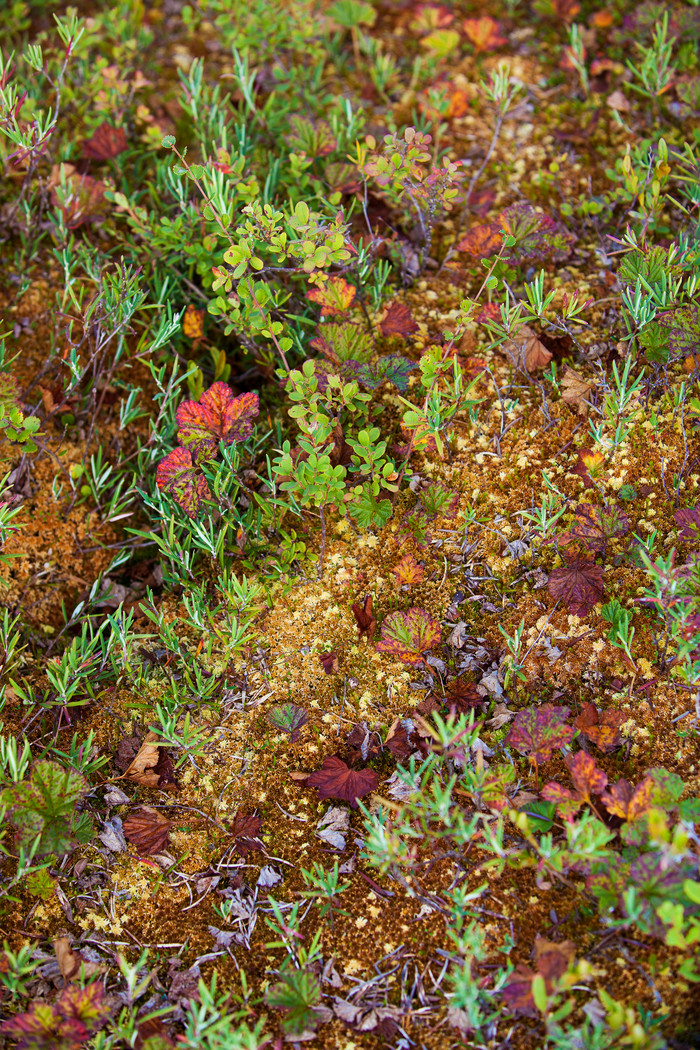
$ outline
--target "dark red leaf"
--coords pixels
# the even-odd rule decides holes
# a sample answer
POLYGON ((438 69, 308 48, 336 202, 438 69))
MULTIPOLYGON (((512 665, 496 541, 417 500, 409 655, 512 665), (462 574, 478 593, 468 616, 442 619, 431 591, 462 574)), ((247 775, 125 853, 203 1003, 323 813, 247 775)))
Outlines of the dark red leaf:
POLYGON ((124 129, 120 127, 114 127, 107 122, 103 122, 95 131, 91 137, 83 142, 82 146, 83 156, 100 161, 112 159, 127 149, 127 142, 124 129))
POLYGON ((414 320, 409 308, 406 304, 395 301, 389 307, 380 325, 381 332, 385 336, 397 335, 405 338, 418 330, 418 323, 414 320))
POLYGON ((195 518, 202 502, 212 498, 207 481, 198 471, 193 462, 191 452, 188 448, 178 447, 169 453, 157 466, 156 479, 157 485, 160 490, 171 493, 172 497, 190 518, 195 518))
POLYGON ((550 595, 556 599, 563 599, 569 611, 580 617, 584 617, 603 596, 603 569, 591 560, 580 557, 576 557, 562 566, 554 569, 549 577, 548 588, 550 595))
POLYGON ((319 660, 323 669, 326 674, 330 674, 337 673, 339 669, 339 660, 338 653, 334 650, 330 652, 319 654, 319 660))
POLYGON ((151 854, 160 853, 168 845, 171 822, 152 807, 144 806, 139 809, 130 813, 123 824, 123 831, 126 838, 135 845, 140 853, 151 854))
POLYGON ((244 858, 251 852, 262 850, 263 845, 259 837, 262 827, 262 819, 253 814, 246 814, 239 810, 235 815, 230 828, 231 833, 234 840, 234 848, 239 855, 244 858))
POLYGON ((353 809, 358 809, 357 800, 377 788, 379 777, 374 771, 368 769, 360 770, 352 770, 338 756, 332 755, 324 759, 323 767, 306 778, 306 784, 317 789, 319 799, 334 798, 348 802, 353 809))
POLYGON ((220 440, 230 443, 243 441, 251 435, 253 430, 252 421, 259 411, 259 399, 257 393, 245 393, 235 397, 228 384, 218 381, 202 394, 199 402, 185 401, 177 408, 176 419, 179 429, 179 438, 183 445, 191 446, 196 459, 215 454, 220 440))
POLYGON ((377 622, 372 612, 372 598, 370 594, 366 595, 362 606, 355 602, 351 607, 358 629, 358 639, 366 636, 371 643, 376 632, 377 622))

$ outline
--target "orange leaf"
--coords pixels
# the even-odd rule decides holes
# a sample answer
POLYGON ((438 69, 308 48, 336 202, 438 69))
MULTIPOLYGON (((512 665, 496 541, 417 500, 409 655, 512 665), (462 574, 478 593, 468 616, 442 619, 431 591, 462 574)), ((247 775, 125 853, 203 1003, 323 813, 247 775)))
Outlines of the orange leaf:
POLYGON ((356 293, 356 288, 348 283, 342 276, 332 276, 320 287, 311 289, 306 296, 309 300, 318 303, 322 308, 323 314, 341 314, 347 311, 354 301, 356 293))
POLYGON ((468 39, 472 44, 477 52, 484 52, 494 50, 507 42, 505 38, 500 35, 500 24, 489 16, 463 20, 462 27, 468 39))
POLYGON ((500 223, 488 223, 472 227, 456 245, 456 250, 465 252, 474 257, 481 258, 492 256, 500 250, 503 242, 503 236, 500 223))
POLYGON ((191 303, 186 308, 183 320, 183 331, 186 336, 193 340, 198 340, 202 338, 204 329, 204 319, 205 309, 196 309, 191 303))
POLYGON ((622 779, 610 788, 610 792, 606 793, 601 796, 602 801, 609 813, 628 822, 634 821, 645 814, 652 806, 652 793, 655 785, 651 777, 647 777, 635 788, 629 781, 622 779))

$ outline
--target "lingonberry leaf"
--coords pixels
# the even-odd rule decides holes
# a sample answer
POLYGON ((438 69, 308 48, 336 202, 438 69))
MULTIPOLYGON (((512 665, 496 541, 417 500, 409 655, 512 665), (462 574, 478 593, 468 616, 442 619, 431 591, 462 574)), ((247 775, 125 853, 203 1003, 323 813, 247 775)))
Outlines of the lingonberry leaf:
POLYGON ((405 586, 412 586, 423 581, 424 575, 424 568, 422 564, 417 562, 413 554, 405 554, 391 571, 398 587, 405 586))
POLYGON ((387 382, 392 383, 401 393, 407 389, 410 373, 417 367, 415 363, 397 354, 392 354, 381 357, 375 363, 363 363, 347 362, 346 368, 367 390, 374 391, 387 382))
POLYGON ((259 836, 262 829, 262 819, 254 814, 246 814, 239 810, 234 817, 230 829, 234 842, 234 848, 239 855, 244 858, 251 852, 263 849, 263 845, 259 836))
POLYGON ((350 769, 344 761, 337 756, 333 755, 325 758, 321 769, 308 776, 305 781, 308 786, 317 788, 319 799, 334 798, 348 802, 353 809, 358 809, 357 800, 377 788, 379 777, 374 771, 367 769, 356 770, 350 769))
POLYGON ((404 338, 418 331, 418 324, 414 319, 409 308, 406 304, 395 301, 388 308, 380 324, 380 330, 384 336, 398 335, 404 338))
POLYGON ((112 159, 127 149, 127 141, 125 132, 122 127, 115 127, 104 121, 95 131, 91 137, 83 142, 82 147, 83 155, 88 158, 100 161, 112 159))
POLYGON ((137 810, 130 812, 123 824, 122 829, 126 838, 136 846, 140 853, 149 854, 158 854, 168 845, 170 829, 173 823, 151 806, 143 806, 137 810))
POLYGON ((623 739, 619 729, 626 717, 620 712, 610 708, 600 713, 593 703, 585 702, 574 724, 579 731, 602 751, 606 753, 610 752, 621 746, 623 739))
POLYGON ((259 413, 259 399, 257 393, 250 392, 235 396, 227 383, 218 381, 202 394, 199 402, 185 401, 177 408, 176 419, 179 430, 178 437, 183 445, 191 447, 196 459, 215 454, 221 439, 227 443, 243 441, 251 435, 253 430, 253 420, 259 413))
POLYGON ((506 38, 500 34, 500 24, 490 16, 485 15, 478 18, 465 19, 462 23, 463 31, 477 53, 493 51, 507 43, 506 38))
POLYGON ((305 294, 309 300, 321 306, 323 315, 343 314, 349 309, 355 300, 356 288, 348 283, 342 276, 334 275, 318 287, 312 289, 305 294))
POLYGON ((548 589, 551 596, 556 599, 563 599, 570 613, 583 618, 603 596, 603 569, 592 561, 581 557, 576 557, 551 572, 548 582, 548 589))
POLYGON ((679 537, 682 540, 697 543, 700 539, 700 507, 696 507, 692 508, 683 508, 675 511, 674 516, 675 522, 680 526, 679 537))
POLYGON ((647 777, 635 788, 629 781, 622 779, 610 787, 610 791, 602 795, 601 799, 608 812, 628 822, 632 822, 640 818, 651 808, 653 799, 654 782, 651 777, 647 777))
POLYGON ((308 721, 308 716, 305 710, 292 702, 288 702, 272 709, 268 716, 268 720, 273 727, 289 735, 290 742, 294 743, 299 738, 301 729, 308 721))
POLYGON ((405 612, 399 611, 388 615, 382 623, 381 638, 376 650, 395 656, 408 665, 417 666, 424 663, 423 654, 438 644, 441 638, 440 623, 421 608, 414 607, 405 612))
POLYGON ((191 519, 195 518, 203 501, 212 498, 207 481, 194 464, 190 449, 179 447, 174 449, 158 464, 156 472, 156 481, 158 488, 162 491, 170 493, 175 501, 191 519))
POLYGON ((547 761, 555 750, 569 743, 574 735, 574 729, 565 723, 569 713, 569 708, 565 706, 557 706, 546 703, 536 707, 529 707, 517 713, 505 741, 522 753, 529 755, 531 761, 536 764, 547 761))
POLYGON ((354 602, 351 608, 357 624, 358 630, 358 639, 366 636, 371 643, 376 632, 377 622, 372 611, 372 595, 366 594, 363 605, 354 602))

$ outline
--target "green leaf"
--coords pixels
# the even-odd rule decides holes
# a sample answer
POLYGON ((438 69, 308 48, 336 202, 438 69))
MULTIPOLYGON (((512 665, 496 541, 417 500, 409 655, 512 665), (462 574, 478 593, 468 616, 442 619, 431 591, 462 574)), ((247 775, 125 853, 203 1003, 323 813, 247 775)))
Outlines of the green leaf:
POLYGON ((176 140, 174 135, 165 135, 162 140, 162 147, 168 149, 172 148, 175 144, 176 140))
POLYGON ((31 772, 30 779, 5 790, 0 797, 8 809, 10 818, 17 830, 18 846, 28 848, 40 836, 36 856, 44 856, 48 854, 62 855, 70 851, 76 845, 76 832, 79 827, 83 841, 87 829, 82 815, 76 812, 76 807, 89 792, 89 784, 81 775, 54 762, 43 760, 36 763, 31 772))
POLYGON ((319 983, 313 974, 303 970, 289 970, 281 975, 281 980, 270 988, 265 995, 268 1006, 285 1011, 281 1026, 288 1035, 299 1035, 307 1029, 315 1029, 318 1021, 313 1008, 321 1003, 321 993, 319 983))

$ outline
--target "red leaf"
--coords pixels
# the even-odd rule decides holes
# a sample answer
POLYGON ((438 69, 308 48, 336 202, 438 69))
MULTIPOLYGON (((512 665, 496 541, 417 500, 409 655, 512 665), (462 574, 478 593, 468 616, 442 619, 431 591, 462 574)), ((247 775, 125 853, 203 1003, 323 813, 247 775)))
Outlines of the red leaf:
POLYGON ((336 755, 325 757, 322 769, 315 772, 306 778, 306 784, 317 789, 319 799, 334 798, 348 802, 353 809, 357 809, 357 799, 376 789, 379 779, 377 774, 373 771, 368 769, 360 770, 352 770, 336 755))
POLYGON ((398 656, 401 661, 409 665, 416 666, 424 664, 423 653, 431 649, 440 642, 441 632, 439 623, 424 610, 414 606, 406 612, 395 612, 386 617, 381 627, 381 639, 377 646, 378 651, 398 656))
POLYGON ((311 301, 321 305, 323 315, 341 314, 346 312, 355 300, 356 288, 348 283, 342 276, 332 276, 318 288, 313 288, 308 292, 306 297, 311 301))
POLYGON ((370 643, 373 639, 376 631, 377 622, 372 612, 372 596, 367 594, 361 607, 358 603, 354 603, 351 608, 357 624, 358 630, 358 640, 366 635, 370 643))
POLYGON ((197 458, 216 453, 219 441, 223 440, 229 443, 243 441, 251 435, 253 430, 252 419, 259 414, 259 401, 257 393, 245 393, 235 397, 227 383, 218 381, 200 396, 200 402, 186 401, 177 408, 176 419, 179 429, 179 438, 183 445, 191 446, 197 458))
POLYGON ((262 819, 255 815, 247 815, 239 810, 234 817, 230 830, 234 840, 234 848, 239 855, 244 858, 251 852, 262 850, 263 845, 258 835, 262 829, 262 819))
POLYGON ((556 599, 562 598, 571 613, 583 618, 603 596, 603 569, 592 561, 578 556, 559 568, 555 568, 549 576, 548 589, 551 596, 556 599))
POLYGON ((135 845, 140 852, 150 855, 159 853, 168 845, 171 822, 160 814, 155 808, 144 806, 139 809, 130 813, 123 824, 123 831, 126 838, 135 845))
POLYGON ((499 221, 472 227, 456 245, 456 250, 465 252, 476 258, 487 258, 498 253, 503 243, 502 227, 499 221))
POLYGON ((112 159, 127 149, 127 140, 123 127, 114 127, 107 122, 103 122, 95 131, 91 137, 82 143, 82 153, 86 157, 100 161, 112 159))
POLYGON ((591 551, 601 552, 605 550, 610 540, 623 535, 628 531, 630 518, 613 505, 608 509, 587 503, 577 505, 574 518, 570 532, 560 536, 560 543, 567 544, 573 542, 578 542, 591 551))
POLYGON ((383 319, 380 324, 381 333, 385 336, 396 335, 404 337, 414 333, 418 330, 418 324, 414 319, 408 306, 395 300, 389 307, 383 319))
POLYGON ((550 758, 554 750, 569 743, 574 735, 574 729, 564 723, 569 714, 569 708, 565 706, 555 706, 547 703, 537 707, 527 708, 516 715, 505 741, 522 753, 529 754, 532 763, 545 762, 550 758))
POLYGON ((595 759, 584 751, 580 751, 573 755, 569 755, 565 760, 571 775, 574 786, 584 801, 590 802, 591 795, 600 795, 604 790, 608 782, 607 774, 596 766, 595 759))
POLYGON ((212 498, 207 481, 197 470, 193 463, 190 449, 179 447, 170 452, 157 466, 156 477, 157 487, 163 491, 170 492, 173 498, 191 518, 195 518, 201 504, 205 500, 212 498))
POLYGON ((339 669, 339 659, 337 651, 334 650, 330 652, 319 654, 319 660, 323 669, 326 674, 330 674, 337 673, 339 669))
POLYGON ((514 1014, 520 1014, 534 1018, 539 1016, 532 993, 532 982, 536 974, 529 966, 519 962, 510 975, 501 993, 510 1011, 514 1014))

